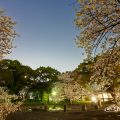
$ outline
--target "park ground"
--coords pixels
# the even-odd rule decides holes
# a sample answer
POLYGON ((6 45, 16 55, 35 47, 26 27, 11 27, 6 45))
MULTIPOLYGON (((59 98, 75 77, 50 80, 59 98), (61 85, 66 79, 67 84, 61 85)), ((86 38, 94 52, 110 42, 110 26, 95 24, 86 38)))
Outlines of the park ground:
POLYGON ((119 112, 115 113, 117 112, 106 112, 102 110, 97 110, 93 111, 89 111, 73 112, 75 111, 69 112, 58 111, 50 112, 43 111, 31 112, 17 112, 13 114, 10 115, 8 120, 120 120, 120 114, 119 112))

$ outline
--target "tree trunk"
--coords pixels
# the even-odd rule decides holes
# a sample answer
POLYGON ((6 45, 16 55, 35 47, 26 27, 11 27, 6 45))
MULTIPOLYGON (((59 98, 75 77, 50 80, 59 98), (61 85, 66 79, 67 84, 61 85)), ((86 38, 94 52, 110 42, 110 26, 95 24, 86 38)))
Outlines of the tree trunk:
POLYGON ((48 98, 47 102, 49 103, 49 95, 48 93, 48 98))

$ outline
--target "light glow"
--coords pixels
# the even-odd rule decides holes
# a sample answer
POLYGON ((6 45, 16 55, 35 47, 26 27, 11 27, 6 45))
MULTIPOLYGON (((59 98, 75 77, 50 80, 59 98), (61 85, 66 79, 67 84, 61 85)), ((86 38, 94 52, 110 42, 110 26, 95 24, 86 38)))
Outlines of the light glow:
POLYGON ((56 91, 53 91, 52 94, 54 97, 56 95, 56 91))
POLYGON ((97 102, 97 100, 95 96, 92 96, 91 99, 93 102, 97 102))

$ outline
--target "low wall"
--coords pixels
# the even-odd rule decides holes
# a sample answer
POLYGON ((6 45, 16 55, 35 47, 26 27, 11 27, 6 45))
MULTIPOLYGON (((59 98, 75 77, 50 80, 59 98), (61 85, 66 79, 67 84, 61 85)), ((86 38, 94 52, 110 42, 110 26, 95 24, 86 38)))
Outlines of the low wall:
MULTIPOLYGON (((95 103, 90 103, 86 104, 72 104, 60 105, 56 105, 58 104, 54 105, 53 104, 53 108, 55 106, 55 109, 57 107, 61 107, 64 112, 71 111, 84 111, 91 110, 95 110, 100 108, 100 105, 95 103)), ((21 106, 19 110, 22 111, 49 111, 49 107, 52 105, 47 105, 41 104, 43 105, 25 105, 21 106)))
POLYGON ((91 110, 95 110, 100 108, 97 104, 93 103, 89 103, 91 104, 74 104, 64 105, 64 109, 65 113, 67 111, 84 111, 91 110))
POLYGON ((25 105, 21 106, 19 110, 22 111, 47 111, 48 110, 48 106, 46 105, 25 105))

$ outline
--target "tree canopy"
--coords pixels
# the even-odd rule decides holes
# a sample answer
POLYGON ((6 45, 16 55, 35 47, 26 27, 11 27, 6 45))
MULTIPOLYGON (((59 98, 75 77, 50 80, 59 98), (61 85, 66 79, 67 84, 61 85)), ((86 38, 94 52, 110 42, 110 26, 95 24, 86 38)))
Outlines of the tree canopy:
POLYGON ((99 47, 99 49, 103 50, 104 49, 105 51, 113 49, 120 46, 120 35, 119 37, 120 30, 119 32, 120 24, 120 3, 116 0, 87 0, 89 1, 83 0, 79 0, 79 7, 76 13, 76 17, 75 22, 77 28, 80 29, 80 35, 78 35, 76 41, 78 45, 79 46, 85 48, 86 52, 90 54, 95 50, 99 47))
POLYGON ((5 60, 0 61, 0 70, 1 68, 0 75, 0 86, 6 87, 9 91, 12 94, 16 94, 18 95, 21 90, 25 89, 25 87, 29 87, 32 83, 33 82, 32 79, 33 76, 32 76, 34 72, 29 66, 25 66, 20 63, 19 61, 15 60, 3 59, 5 60))

